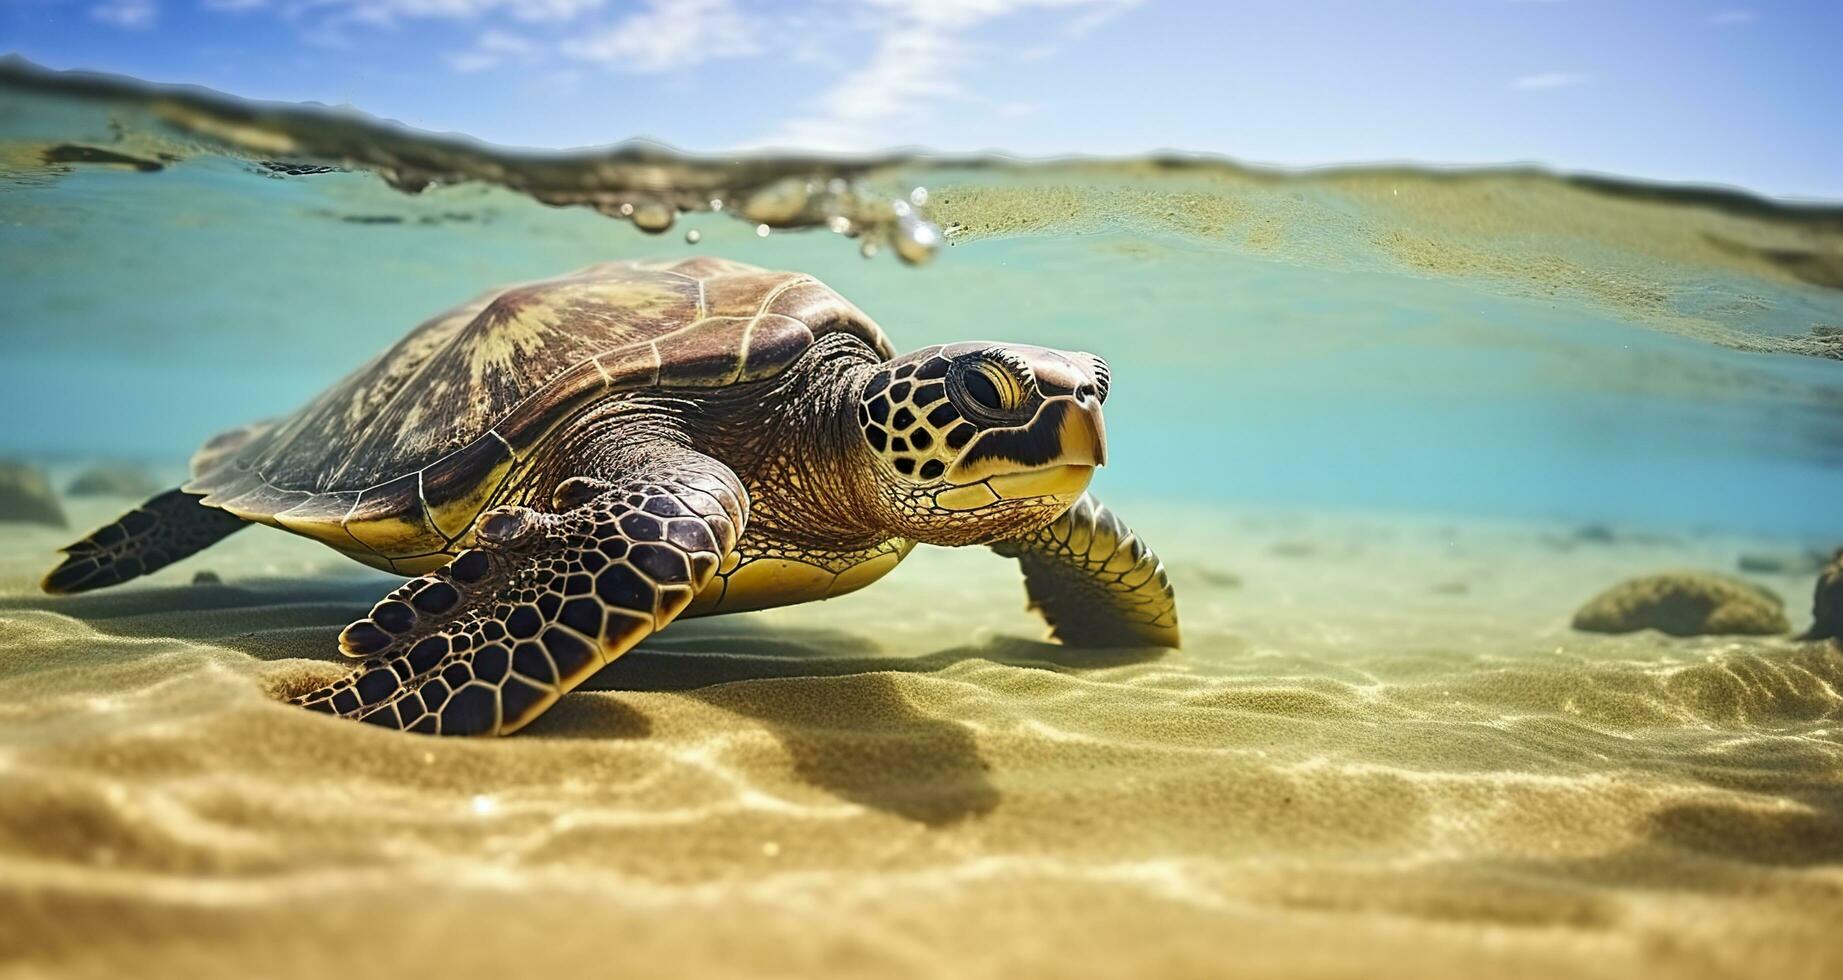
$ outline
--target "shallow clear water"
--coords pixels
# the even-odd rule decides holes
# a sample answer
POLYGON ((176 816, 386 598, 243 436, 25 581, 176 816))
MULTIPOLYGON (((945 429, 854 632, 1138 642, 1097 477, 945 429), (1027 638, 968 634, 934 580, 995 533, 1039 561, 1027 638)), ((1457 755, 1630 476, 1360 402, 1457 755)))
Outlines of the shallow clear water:
POLYGON ((1207 162, 1175 169, 1109 164, 980 169, 913 161, 879 168, 863 197, 924 185, 950 243, 927 269, 858 255, 857 243, 821 229, 758 233, 732 214, 684 214, 669 232, 651 236, 585 207, 549 207, 479 181, 403 195, 366 171, 283 176, 119 106, 19 95, 0 126, 13 145, 0 282, 7 299, 9 356, 0 367, 0 413, 23 421, 0 432, 0 452, 179 460, 204 437, 235 422, 286 413, 430 313, 487 288, 615 258, 713 254, 812 273, 858 301, 902 347, 979 337, 1092 349, 1111 359, 1121 388, 1108 409, 1117 455, 1100 486, 1191 501, 1236 500, 1436 510, 1832 534, 1843 529, 1843 376, 1834 361, 1783 350, 1835 351, 1803 336, 1843 324, 1843 291, 1800 279, 1796 263, 1759 260, 1771 248, 1834 262, 1842 218, 1825 211, 1735 217, 1690 198, 1642 203, 1532 174, 1442 175, 1394 171, 1273 178, 1207 162), (152 173, 105 165, 29 166, 62 143, 182 157, 152 173), (112 132, 110 118, 148 129, 112 132))
MULTIPOLYGON (((980 552, 928 553, 855 598, 675 629, 615 666, 517 740, 458 747, 337 724, 271 703, 266 692, 337 673, 332 636, 390 583, 315 545, 262 530, 122 590, 63 602, 30 594, 57 546, 131 501, 66 497, 71 529, 14 526, 1 543, 0 860, 12 871, 10 937, 66 965, 132 963, 128 938, 92 947, 53 916, 125 916, 180 962, 210 963, 206 932, 229 920, 227 949, 256 950, 287 921, 304 931, 281 955, 305 970, 384 902, 392 929, 436 931, 467 916, 495 916, 514 938, 457 962, 513 963, 521 941, 584 956, 602 934, 571 902, 653 937, 607 962, 698 952, 712 970, 763 959, 792 972, 950 972, 957 965, 1056 974, 1150 968, 1207 973, 1223 954, 1198 936, 1240 936, 1259 970, 1356 971, 1379 955, 1462 972, 1521 963, 1591 975, 1652 968, 1715 976, 1765 961, 1790 974, 1843 962, 1834 935, 1843 829, 1843 664, 1834 648, 1790 640, 1582 635, 1566 625, 1578 603, 1626 576, 1683 567, 1733 574, 1745 554, 1802 630, 1819 553, 1843 536, 1843 212, 1521 171, 1453 174, 1397 169, 1277 176, 1218 162, 790 161, 523 159, 314 114, 255 118, 239 103, 59 89, 18 70, 0 80, 0 447, 66 482, 95 461, 136 461, 171 482, 202 438, 242 422, 289 412, 432 312, 499 285, 615 258, 713 255, 814 274, 866 309, 902 348, 981 337, 1091 350, 1112 362, 1108 464, 1094 483, 1171 565, 1188 641, 1179 653, 1093 660, 1032 640, 1013 569, 980 552), (623 218, 621 203, 687 205, 723 195, 648 235, 623 218), (443 890, 434 911, 393 904, 401 883, 443 890), (814 202, 757 228, 794 181, 814 202), (268 160, 347 168, 289 175, 268 160), (227 585, 186 585, 203 568, 227 585)), ((407 962, 376 936, 357 941, 376 963, 407 962)))

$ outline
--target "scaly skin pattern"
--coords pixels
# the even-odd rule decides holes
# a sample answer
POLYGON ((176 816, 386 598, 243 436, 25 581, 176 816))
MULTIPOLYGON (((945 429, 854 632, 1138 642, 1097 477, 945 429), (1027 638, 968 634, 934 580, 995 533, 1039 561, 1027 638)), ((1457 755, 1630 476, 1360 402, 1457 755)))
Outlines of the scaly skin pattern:
MULTIPOLYGON (((441 735, 504 735, 519 730, 583 680, 677 617, 781 606, 853 592, 890 571, 918 542, 947 546, 987 544, 1021 562, 1030 602, 1065 644, 1177 646, 1176 608, 1162 565, 1137 536, 1081 491, 1106 454, 1099 410, 1108 388, 1105 364, 1090 355, 980 342, 931 348, 893 359, 858 335, 838 330, 819 337, 784 370, 720 386, 619 390, 559 418, 549 429, 524 428, 531 441, 476 489, 456 488, 452 499, 479 500, 441 540, 403 539, 435 550, 411 555, 428 571, 394 590, 340 635, 341 652, 365 661, 346 678, 291 700, 310 709, 400 730, 441 735)), ((242 525, 235 516, 177 493, 170 525, 129 514, 117 526, 126 538, 155 533, 172 545, 124 553, 121 567, 138 575, 153 555, 172 560, 242 525)), ((403 509, 361 525, 369 533, 413 524, 432 512, 424 479, 403 509)), ((109 560, 90 565, 86 541, 71 550, 82 576, 108 574, 109 560)), ((312 537, 339 523, 303 525, 312 537)))
POLYGON ((530 466, 515 476, 500 502, 550 510, 555 489, 586 468, 617 473, 659 465, 631 444, 687 446, 721 461, 741 480, 748 503, 748 528, 684 616, 698 616, 788 605, 845 594, 881 577, 912 549, 914 541, 894 527, 880 498, 873 461, 850 419, 847 401, 877 364, 877 353, 853 337, 830 337, 820 340, 792 369, 774 378, 686 396, 645 394, 606 403, 572 421, 534 453, 530 466))
POLYGON ((247 526, 242 520, 221 510, 201 505, 198 497, 175 489, 158 495, 85 538, 63 549, 66 559, 43 579, 44 591, 56 594, 77 593, 120 583, 154 571, 194 553, 247 526))
POLYGON ((1039 612, 1049 624, 1051 635, 1068 645, 1094 647, 1137 646, 1178 647, 1179 637, 1174 592, 1161 561, 1135 533, 1090 495, 1084 494, 1066 513, 1035 533, 992 545, 998 554, 1018 559, 1023 570, 1031 608, 1039 612))
POLYGON ((834 597, 862 587, 892 570, 915 543, 887 520, 874 497, 876 480, 848 412, 849 395, 877 364, 876 354, 853 337, 822 338, 791 371, 758 386, 740 386, 717 393, 680 419, 683 432, 692 445, 704 446, 734 466, 750 498, 749 530, 688 614, 704 615, 774 607, 834 597))
POLYGON ((665 453, 674 475, 612 483, 585 480, 570 489, 587 500, 558 514, 510 506, 485 515, 477 544, 444 568, 401 586, 340 635, 344 652, 370 658, 349 677, 292 700, 308 708, 391 728, 430 734, 505 735, 521 728, 575 686, 677 616, 712 578, 722 555, 732 552, 745 524, 745 503, 738 480, 721 463, 684 452, 665 453))

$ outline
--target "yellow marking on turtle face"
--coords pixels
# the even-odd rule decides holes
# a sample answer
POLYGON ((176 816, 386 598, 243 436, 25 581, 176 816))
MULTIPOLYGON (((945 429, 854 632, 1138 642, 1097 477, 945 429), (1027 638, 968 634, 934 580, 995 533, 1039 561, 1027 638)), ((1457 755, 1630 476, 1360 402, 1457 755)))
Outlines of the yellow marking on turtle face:
MULTIPOLYGON (((1057 442, 1055 455, 1033 461, 1047 466, 1055 463, 1093 467, 1105 464, 1105 435, 1104 424, 1098 408, 1076 404, 1072 400, 1058 397, 1046 400, 1028 423, 1007 429, 989 429, 979 434, 947 469, 947 478, 953 482, 965 484, 1017 470, 1023 463, 1003 451, 993 452, 990 447, 1022 430, 1038 437, 1053 436, 1057 442), (1057 426, 1052 434, 1047 427, 1057 426)), ((1000 495, 1013 496, 1000 489, 1000 495)))
POLYGON ((994 503, 998 498, 996 494, 982 482, 972 485, 954 488, 935 495, 934 502, 936 506, 944 509, 957 511, 972 510, 994 503))
POLYGON ((1009 499, 1044 496, 1073 498, 1085 490, 1092 478, 1094 467, 1090 465, 1056 465, 1028 471, 995 476, 986 481, 997 495, 1009 499))

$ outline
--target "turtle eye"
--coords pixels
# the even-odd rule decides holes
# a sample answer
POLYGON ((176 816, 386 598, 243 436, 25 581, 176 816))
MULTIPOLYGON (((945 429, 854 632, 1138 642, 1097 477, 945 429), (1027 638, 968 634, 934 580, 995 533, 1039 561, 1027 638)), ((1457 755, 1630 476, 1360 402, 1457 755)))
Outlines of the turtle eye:
POLYGON ((1009 423, 1018 420, 1025 413, 1028 392, 1018 374, 1010 365, 986 356, 980 356, 961 362, 951 378, 950 393, 966 415, 992 423, 1009 423))
POLYGON ((994 412, 1003 412, 1007 407, 997 386, 982 371, 969 371, 963 379, 963 383, 966 395, 980 406, 994 412))

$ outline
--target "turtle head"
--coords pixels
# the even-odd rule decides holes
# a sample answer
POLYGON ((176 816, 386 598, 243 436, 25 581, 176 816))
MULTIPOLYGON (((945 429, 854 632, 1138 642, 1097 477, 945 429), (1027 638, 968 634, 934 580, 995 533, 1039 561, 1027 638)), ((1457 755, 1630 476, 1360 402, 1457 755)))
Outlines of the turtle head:
POLYGON ((1058 517, 1084 492, 1095 468, 1105 462, 1105 435, 1101 407, 1108 391, 1109 373, 1105 362, 1094 355, 1013 344, 970 342, 923 349, 880 365, 864 387, 857 406, 857 422, 874 461, 878 486, 899 533, 927 543, 950 545, 985 543, 1030 533, 1058 517))

